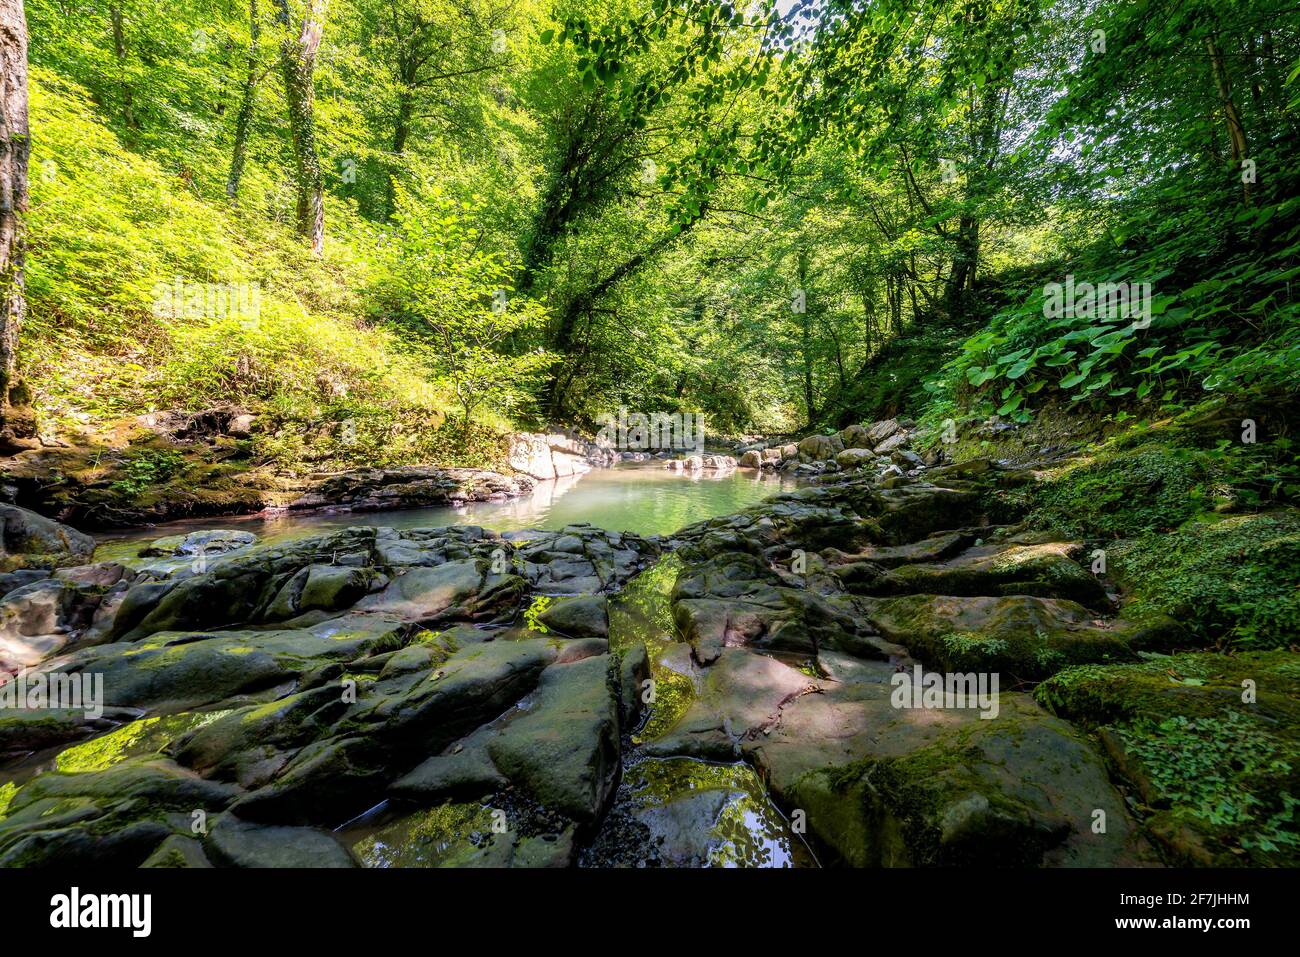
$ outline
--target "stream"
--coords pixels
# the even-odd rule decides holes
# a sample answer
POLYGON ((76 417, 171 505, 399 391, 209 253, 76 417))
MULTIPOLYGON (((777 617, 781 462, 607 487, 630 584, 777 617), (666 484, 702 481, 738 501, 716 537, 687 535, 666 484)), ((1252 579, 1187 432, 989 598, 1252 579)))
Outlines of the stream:
MULTIPOLYGON (((706 867, 761 868, 817 867, 815 856, 774 805, 754 770, 742 761, 723 764, 680 758, 661 759, 642 754, 642 744, 672 727, 694 698, 701 676, 692 661, 688 644, 676 642, 668 599, 678 571, 678 560, 670 554, 635 578, 610 605, 610 650, 622 653, 640 640, 646 643, 654 684, 654 699, 638 727, 623 737, 622 778, 610 806, 595 832, 578 851, 579 867, 706 867)), ((451 802, 406 813, 386 801, 339 829, 361 862, 370 867, 414 867, 504 864, 494 856, 510 844, 493 840, 494 818, 510 798, 500 795, 485 802, 451 802)), ((543 820, 534 826, 538 840, 558 840, 543 820)), ((497 720, 504 723, 529 704, 525 699, 497 720)))
MULTIPOLYGON (((773 804, 755 772, 743 762, 717 764, 682 758, 662 759, 643 754, 642 745, 672 727, 692 701, 702 680, 686 645, 676 640, 669 599, 679 562, 671 553, 636 577, 610 602, 610 651, 618 653, 645 642, 655 690, 637 729, 625 729, 622 745, 622 779, 602 823, 575 848, 578 866, 799 867, 818 866, 812 853, 773 804)), ((689 524, 742 509, 796 483, 785 477, 747 471, 685 475, 654 464, 616 467, 540 484, 534 496, 509 502, 384 512, 348 512, 212 518, 128 530, 102 538, 95 560, 145 566, 138 554, 143 542, 200 529, 225 528, 255 532, 263 542, 285 541, 352 525, 411 528, 473 523, 501 532, 526 528, 559 529, 576 522, 645 535, 668 535, 689 524)), ((493 824, 501 812, 490 803, 454 802, 413 811, 384 802, 339 829, 339 835, 365 865, 375 867, 493 865, 493 824)), ((0 810, 17 785, 39 770, 102 770, 128 757, 158 752, 183 732, 227 713, 201 711, 160 718, 145 718, 64 750, 34 755, 0 772, 0 810)), ((536 830, 540 841, 557 841, 543 819, 536 830)), ((497 720, 506 721, 529 704, 523 700, 497 720)))
POLYGON ((509 501, 468 503, 463 506, 358 512, 326 511, 225 516, 185 520, 96 534, 101 543, 95 555, 97 561, 125 561, 133 565, 140 543, 203 529, 227 529, 254 532, 265 542, 287 541, 350 526, 384 526, 398 529, 470 524, 501 532, 529 529, 556 530, 581 521, 608 530, 648 535, 666 535, 701 520, 732 513, 796 485, 795 480, 778 473, 737 470, 718 472, 683 473, 663 468, 661 462, 630 463, 539 483, 534 494, 509 501))
POLYGON ((639 866, 805 867, 817 865, 812 853, 773 804, 754 770, 743 762, 717 764, 682 758, 661 759, 642 755, 640 745, 670 729, 684 713, 696 694, 701 677, 687 645, 677 641, 668 598, 678 573, 679 560, 671 554, 632 580, 610 607, 610 644, 612 652, 622 652, 640 640, 647 646, 655 697, 640 728, 625 742, 623 779, 599 834, 580 859, 580 864, 639 866))

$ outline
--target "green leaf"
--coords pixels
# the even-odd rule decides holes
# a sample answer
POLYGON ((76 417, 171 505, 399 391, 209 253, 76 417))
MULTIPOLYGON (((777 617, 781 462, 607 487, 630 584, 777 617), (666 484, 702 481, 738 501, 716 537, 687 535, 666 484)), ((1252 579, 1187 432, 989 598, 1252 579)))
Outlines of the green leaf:
POLYGON ((1028 359, 1022 359, 1012 364, 1006 373, 1006 378, 1012 380, 1016 380, 1025 374, 1032 366, 1032 360, 1028 359))

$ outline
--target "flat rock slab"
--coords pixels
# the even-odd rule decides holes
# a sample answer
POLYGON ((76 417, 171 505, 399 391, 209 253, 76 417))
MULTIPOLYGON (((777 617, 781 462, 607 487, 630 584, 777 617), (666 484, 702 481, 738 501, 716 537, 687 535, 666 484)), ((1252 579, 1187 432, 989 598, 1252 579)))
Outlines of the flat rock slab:
POLYGON ((900 708, 893 692, 896 666, 828 651, 813 675, 750 649, 729 648, 703 674, 698 697, 675 727, 645 746, 646 754, 733 761, 739 755, 755 766, 786 813, 803 809, 813 833, 843 859, 858 866, 948 863, 1017 863, 1132 864, 1151 860, 1098 754, 1065 723, 1046 713, 1024 694, 992 695, 988 719, 975 707, 900 708), (1108 835, 1092 835, 1093 810, 1106 811, 1108 835))
POLYGON ((727 648, 711 666, 704 669, 695 699, 675 726, 660 737, 645 744, 645 753, 660 757, 692 757, 710 760, 734 760, 739 756, 742 743, 764 733, 781 721, 783 708, 801 695, 817 691, 820 685, 817 680, 769 656, 738 648, 727 648))
POLYGON ((995 544, 973 547, 945 560, 901 565, 874 578, 859 576, 852 590, 871 595, 928 594, 971 596, 1029 595, 1067 599, 1101 608, 1108 602, 1102 584, 1074 560, 1082 551, 1082 546, 1071 541, 1039 544, 995 544))
POLYGON ((244 821, 230 813, 220 817, 210 831, 206 844, 209 856, 217 862, 226 866, 252 868, 345 868, 359 866, 350 851, 329 832, 311 828, 260 825, 244 821))
POLYGON ((594 822, 607 804, 617 780, 620 763, 619 740, 619 708, 616 677, 611 680, 612 659, 606 654, 550 667, 543 673, 533 700, 488 743, 487 750, 498 770, 542 803, 584 823, 594 822))

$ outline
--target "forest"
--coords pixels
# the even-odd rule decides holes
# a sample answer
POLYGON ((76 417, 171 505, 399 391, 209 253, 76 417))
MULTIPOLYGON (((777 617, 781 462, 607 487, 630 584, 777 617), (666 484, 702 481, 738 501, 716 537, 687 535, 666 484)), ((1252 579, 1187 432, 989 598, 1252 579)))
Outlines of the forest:
POLYGON ((1300 453, 1300 9, 1277 0, 0 0, 0 677, 12 688, 78 675, 99 711, 0 697, 0 866, 39 866, 92 854, 129 866, 891 866, 1296 867, 1300 854, 1300 453), (963 675, 982 712, 934 737, 900 717, 961 693, 963 675), (135 773, 147 810, 105 797, 135 773), (195 808, 212 817, 201 834, 167 816, 195 808), (710 812, 681 810, 698 794, 726 795, 710 812), (65 809, 93 807, 94 827, 65 809))
MULTIPOLYGON (((1285 383, 1296 363, 1295 29, 1288 3, 782 3, 778 5, 370 2, 141 5, 28 2, 32 127, 27 325, 20 356, 47 436, 166 406, 249 405, 278 422, 256 453, 288 462, 321 456, 399 462, 431 454, 430 416, 501 432, 513 424, 585 424, 617 406, 702 412, 719 434, 792 432, 924 402, 932 418, 997 414, 1021 420, 1049 400, 1106 412, 1142 401, 1177 403, 1285 383), (1083 312, 1045 317, 1043 285, 1069 275, 1151 285, 1151 327, 1129 333, 1083 312), (238 309, 169 306, 176 277, 261 297, 256 323, 238 309), (351 418, 358 439, 349 454, 334 434, 351 418)), ((446 457, 474 457, 460 437, 447 436, 446 457)))

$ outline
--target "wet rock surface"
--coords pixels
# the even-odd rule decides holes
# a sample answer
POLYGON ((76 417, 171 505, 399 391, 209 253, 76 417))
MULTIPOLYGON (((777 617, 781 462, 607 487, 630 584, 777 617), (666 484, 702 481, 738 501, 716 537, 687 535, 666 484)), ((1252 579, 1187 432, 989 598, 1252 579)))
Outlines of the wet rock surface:
MULTIPOLYGON (((502 791, 558 820, 558 827, 470 853, 466 862, 536 865, 570 860, 576 832, 591 832, 618 784, 624 700, 619 662, 608 653, 606 599, 661 553, 657 541, 581 526, 504 538, 476 527, 400 530, 356 527, 284 545, 260 546, 237 539, 212 555, 205 548, 218 537, 199 535, 153 546, 166 555, 188 559, 200 547, 205 559, 134 573, 119 567, 85 566, 56 577, 17 580, 6 596, 9 659, 22 636, 22 658, 13 662, 27 680, 102 680, 102 714, 25 707, 25 700, 0 709, 0 752, 10 761, 46 756, 34 774, 0 785, 0 863, 29 864, 104 856, 119 863, 159 866, 351 866, 354 852, 329 833, 386 800, 414 809, 469 795, 480 798, 502 791), (531 631, 526 610, 541 595, 551 609, 531 631), (95 614, 109 594, 114 597, 107 623, 96 629, 95 614), (92 745, 102 749, 103 761, 67 758, 92 745), (208 820, 208 831, 193 832, 188 821, 196 813, 208 820)), ((646 673, 631 666, 629 682, 646 673)))
POLYGON ((837 462, 808 486, 656 539, 584 526, 500 535, 475 526, 411 529, 358 526, 277 545, 200 532, 149 546, 162 561, 134 570, 106 563, 10 572, 0 583, 0 667, 8 679, 102 680, 101 709, 33 707, 28 699, 0 698, 0 865, 97 864, 162 867, 435 866, 439 867, 932 865, 1127 866, 1177 861, 1249 863, 1290 860, 1281 820, 1296 789, 1294 744, 1300 695, 1289 659, 1245 656, 1225 672, 1221 656, 1169 655, 1186 637, 1173 620, 1128 617, 1089 569, 1083 543, 990 520, 986 491, 1025 480, 988 462, 903 471, 891 458, 906 450, 913 427, 895 420, 754 451, 760 462, 837 462), (1211 767, 1224 740, 1263 740, 1268 760, 1221 754, 1257 801, 1225 830, 1177 804, 1182 781, 1149 741, 1211 767), (1253 705, 1242 710, 1242 682, 1254 680, 1253 705))

